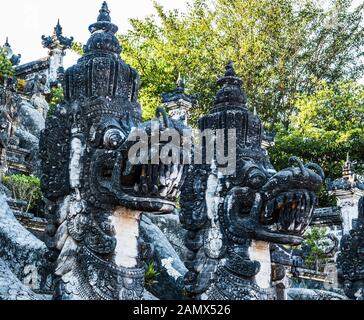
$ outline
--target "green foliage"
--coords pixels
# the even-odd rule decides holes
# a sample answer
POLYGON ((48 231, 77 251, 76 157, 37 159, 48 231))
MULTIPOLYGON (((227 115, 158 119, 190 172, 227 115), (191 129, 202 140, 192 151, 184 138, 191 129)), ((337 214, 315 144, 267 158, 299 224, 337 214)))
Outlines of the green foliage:
POLYGON ((63 101, 64 97, 64 92, 62 87, 55 87, 51 89, 49 107, 48 116, 49 116, 53 115, 57 106, 63 101))
POLYGON ((16 200, 21 200, 27 202, 27 207, 26 211, 28 211, 36 208, 42 198, 41 185, 39 178, 34 176, 16 175, 8 176, 3 178, 3 182, 6 187, 12 192, 12 197, 16 200))
MULTIPOLYGON (((332 179, 341 177, 344 164, 349 151, 351 159, 357 161, 356 169, 357 173, 364 173, 364 87, 352 81, 345 81, 332 84, 322 81, 316 83, 316 91, 312 94, 302 94, 297 98, 295 105, 297 110, 291 118, 291 124, 286 128, 282 126, 278 130, 276 138, 276 145, 268 152, 275 168, 279 170, 287 167, 288 159, 295 154, 307 163, 312 162, 317 163, 324 169, 326 176, 332 179)), ((330 207, 336 205, 335 198, 329 195, 325 186, 319 194, 319 207, 330 207)))
POLYGON ((13 68, 12 64, 8 58, 6 56, 3 49, 1 47, 0 50, 0 77, 3 78, 5 77, 3 76, 13 76, 14 71, 13 68))
POLYGON ((73 52, 81 56, 83 56, 84 52, 83 50, 83 46, 82 43, 78 42, 74 42, 71 49, 73 52))
POLYGON ((334 84, 323 82, 318 83, 316 92, 311 95, 304 94, 299 96, 296 102, 297 112, 291 118, 291 124, 287 129, 282 127, 278 132, 275 147, 270 150, 270 156, 274 165, 279 169, 286 167, 290 156, 295 155, 299 156, 306 162, 315 162, 321 165, 325 172, 327 177, 336 178, 341 176, 343 164, 349 151, 351 159, 359 161, 356 167, 357 172, 363 172, 364 156, 364 87, 352 81, 347 81, 334 84))
POLYGON ((310 248, 310 252, 305 261, 306 265, 310 268, 315 268, 318 272, 320 268, 326 262, 327 256, 325 252, 329 245, 329 242, 327 241, 328 229, 324 228, 312 227, 305 235, 305 240, 303 244, 310 248))
POLYGON ((211 109, 213 98, 216 92, 216 76, 221 75, 228 60, 233 60, 236 64, 237 73, 244 79, 251 109, 256 108, 269 128, 283 122, 286 128, 290 122, 290 116, 295 110, 294 102, 298 93, 310 94, 314 91, 316 79, 325 80, 329 83, 340 80, 357 79, 363 74, 363 66, 358 60, 363 56, 364 30, 362 25, 364 8, 364 4, 350 11, 352 0, 338 0, 328 8, 321 7, 317 1, 309 0, 259 0, 193 0, 185 14, 175 11, 166 11, 159 4, 155 4, 156 14, 144 19, 131 19, 132 30, 119 37, 123 47, 123 59, 141 73, 142 81, 140 100, 144 110, 144 118, 147 119, 154 115, 154 109, 161 103, 160 94, 173 90, 179 72, 187 79, 187 91, 198 96, 200 105, 193 110, 192 121, 211 109))
POLYGON ((152 262, 148 264, 145 274, 145 283, 146 287, 150 288, 154 286, 154 285, 158 283, 157 279, 160 274, 160 273, 156 271, 155 265, 154 262, 152 262))
POLYGON ((330 194, 328 190, 326 185, 323 185, 317 195, 318 199, 318 207, 320 208, 337 207, 337 199, 334 195, 330 194))

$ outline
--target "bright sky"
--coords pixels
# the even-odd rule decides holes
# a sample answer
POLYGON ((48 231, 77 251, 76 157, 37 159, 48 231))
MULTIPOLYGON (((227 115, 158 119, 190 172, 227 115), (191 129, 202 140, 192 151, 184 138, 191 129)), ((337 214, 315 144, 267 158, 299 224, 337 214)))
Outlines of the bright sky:
MULTIPOLYGON (((103 0, 12 0, 10 1, 1 1, 0 36, 0 46, 4 43, 7 36, 14 52, 22 54, 21 63, 29 62, 47 56, 47 50, 42 47, 41 40, 42 35, 51 35, 59 17, 63 30, 64 36, 73 36, 75 40, 84 43, 89 37, 88 26, 96 21, 97 16, 103 0)), ((126 31, 129 27, 128 19, 137 17, 141 18, 154 12, 152 0, 107 0, 111 13, 112 21, 119 26, 121 31, 126 31)), ((186 0, 157 0, 167 9, 177 9, 186 10, 186 0)), ((65 61, 65 66, 67 67, 73 64, 78 56, 68 51, 65 61)))
MULTIPOLYGON (((72 36, 78 41, 85 43, 89 36, 88 27, 91 23, 95 22, 103 0, 10 0, 1 2, 0 35, 0 45, 4 44, 7 35, 14 52, 22 54, 21 64, 47 56, 47 50, 41 47, 41 35, 51 35, 59 17, 63 30, 64 36, 72 36)), ((153 0, 108 0, 109 7, 113 22, 118 25, 121 31, 127 31, 129 27, 128 19, 137 17, 141 18, 154 13, 153 4, 153 0)), ((183 11, 186 9, 188 0, 156 0, 167 9, 179 9, 183 11)), ((65 67, 74 64, 78 57, 74 54, 68 51, 65 61, 65 67)), ((361 4, 363 0, 354 0, 355 5, 361 4)), ((319 0, 325 2, 329 0, 319 0)))

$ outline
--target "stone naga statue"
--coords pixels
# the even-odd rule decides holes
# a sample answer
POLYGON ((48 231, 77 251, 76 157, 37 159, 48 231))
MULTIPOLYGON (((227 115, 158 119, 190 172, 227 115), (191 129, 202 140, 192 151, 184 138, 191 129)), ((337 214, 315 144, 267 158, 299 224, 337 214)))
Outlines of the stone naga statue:
MULTIPOLYGON (((221 88, 217 95, 214 108, 210 114, 200 119, 199 126, 201 131, 223 129, 227 132, 231 129, 235 129, 236 137, 236 174, 227 175, 219 172, 219 165, 216 160, 216 154, 211 164, 194 165, 190 167, 181 195, 181 222, 188 231, 185 243, 189 251, 189 259, 186 264, 189 271, 185 278, 186 290, 193 297, 204 300, 237 300, 276 299, 277 295, 272 286, 273 275, 270 256, 270 244, 299 245, 303 240, 302 235, 310 224, 317 200, 315 194, 321 187, 324 177, 322 169, 316 164, 303 165, 299 159, 293 157, 290 164, 298 166, 275 172, 265 151, 261 148, 262 138, 262 123, 258 116, 249 112, 246 107, 247 99, 241 87, 243 82, 236 75, 233 64, 229 62, 225 75, 219 82, 221 88)), ((207 142, 202 152, 207 154, 207 142)))
POLYGON ((350 299, 357 300, 364 300, 364 197, 362 197, 359 202, 359 213, 357 222, 355 227, 351 230, 349 235, 345 235, 341 241, 341 249, 337 260, 339 280, 343 283, 345 293, 350 299))
MULTIPOLYGON (((142 212, 168 213, 176 207, 174 201, 183 182, 184 166, 133 164, 128 160, 128 152, 133 144, 128 139, 135 128, 144 128, 150 139, 151 123, 141 125, 141 109, 138 103, 139 74, 120 58, 121 48, 115 34, 118 29, 111 21, 107 4, 103 3, 97 22, 91 25, 89 29, 92 35, 84 47, 84 55, 77 64, 66 71, 64 82, 65 100, 57 109, 54 116, 48 118, 46 128, 41 137, 42 177, 42 187, 46 198, 54 203, 54 227, 47 230, 52 238, 51 245, 56 252, 55 273, 58 278, 54 299, 118 300, 143 299, 144 281, 144 271, 139 252, 139 224, 142 212)), ((175 124, 164 115, 160 132, 175 124)))

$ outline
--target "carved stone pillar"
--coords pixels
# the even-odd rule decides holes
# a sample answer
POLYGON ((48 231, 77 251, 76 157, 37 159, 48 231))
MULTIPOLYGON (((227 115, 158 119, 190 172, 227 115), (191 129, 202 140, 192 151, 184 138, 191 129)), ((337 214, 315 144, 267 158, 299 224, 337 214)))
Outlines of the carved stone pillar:
POLYGON ((163 105, 169 114, 171 118, 177 121, 182 121, 186 126, 187 124, 190 110, 197 104, 196 98, 192 96, 185 93, 185 85, 184 81, 180 75, 176 84, 175 92, 164 94, 162 95, 163 99, 163 105))
POLYGON ((343 221, 343 235, 348 235, 351 229, 353 229, 355 221, 358 219, 358 205, 360 198, 364 196, 364 178, 356 174, 353 169, 353 165, 348 155, 347 159, 343 168, 342 177, 333 181, 329 183, 329 190, 332 195, 336 196, 338 203, 338 207, 340 208, 343 221))
POLYGON ((71 48, 73 43, 73 37, 68 38, 63 36, 63 30, 60 24, 59 19, 55 29, 54 27, 54 32, 52 36, 42 36, 42 43, 44 47, 49 49, 49 63, 48 80, 48 84, 50 85, 57 82, 59 78, 59 70, 63 69, 63 59, 66 53, 66 50, 71 48))
POLYGON ((341 242, 340 252, 338 256, 337 263, 339 278, 346 294, 350 299, 357 300, 364 300, 364 196, 359 200, 358 211, 358 217, 357 222, 353 229, 348 234, 344 236, 341 242))
POLYGON ((353 229, 355 222, 358 218, 358 206, 360 198, 364 195, 364 190, 360 190, 356 188, 351 190, 338 190, 334 192, 335 196, 337 197, 338 207, 340 208, 343 221, 343 235, 347 235, 353 229))

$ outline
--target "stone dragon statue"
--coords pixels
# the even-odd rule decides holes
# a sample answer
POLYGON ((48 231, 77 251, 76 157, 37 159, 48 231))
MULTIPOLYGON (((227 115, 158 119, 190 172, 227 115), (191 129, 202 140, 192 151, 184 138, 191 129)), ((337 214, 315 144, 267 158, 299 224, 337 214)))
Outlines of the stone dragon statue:
POLYGON ((324 179, 324 174, 321 168, 315 164, 303 165, 299 159, 293 157, 290 164, 298 166, 276 172, 272 166, 265 150, 262 149, 262 123, 258 116, 248 111, 246 95, 242 90, 242 80, 236 76, 233 64, 229 62, 225 75, 219 82, 221 89, 217 95, 213 111, 199 121, 200 130, 235 129, 237 138, 236 154, 237 158, 237 169, 234 175, 220 175, 217 163, 190 166, 181 195, 181 209, 180 219, 184 228, 188 230, 185 242, 190 254, 186 265, 189 270, 185 278, 186 291, 195 298, 205 300, 256 300, 277 299, 276 291, 272 286, 273 274, 270 257, 270 244, 297 245, 304 241, 302 236, 310 223, 317 200, 314 192, 319 191, 324 179))
MULTIPOLYGON (((42 188, 46 198, 53 203, 51 211, 54 218, 54 225, 47 228, 50 237, 49 246, 55 251, 51 258, 55 265, 55 273, 58 278, 54 299, 75 300, 138 300, 143 298, 145 271, 139 255, 139 224, 142 212, 168 213, 176 208, 174 201, 183 183, 184 169, 182 165, 159 165, 131 164, 128 159, 128 152, 133 144, 128 139, 136 128, 143 128, 151 139, 151 123, 141 124, 141 108, 138 102, 139 74, 120 58, 121 48, 115 34, 118 30, 117 26, 111 23, 110 13, 106 1, 102 6, 97 21, 89 27, 91 36, 84 48, 84 55, 77 64, 66 71, 64 81, 65 100, 47 121, 46 128, 41 137, 42 179, 42 188)), ((160 110, 164 120, 154 120, 161 124, 160 133, 167 128, 178 126, 160 110)))
MULTIPOLYGON (((147 134, 148 146, 153 138, 153 124, 158 123, 160 136, 172 127, 180 133, 185 129, 181 123, 169 119, 161 108, 154 121, 142 124, 138 93, 140 82, 138 73, 120 58, 121 48, 116 36, 117 26, 111 23, 110 12, 105 1, 95 24, 90 25, 91 36, 84 48, 84 55, 77 64, 66 71, 63 81, 65 99, 48 120, 40 140, 40 156, 42 160, 42 187, 53 222, 47 229, 49 253, 43 242, 35 238, 18 223, 7 206, 5 196, 0 195, 1 207, 5 209, 1 216, 2 246, 6 249, 0 260, 0 295, 13 298, 46 299, 24 286, 23 280, 45 268, 44 283, 55 274, 56 282, 53 298, 63 300, 143 300, 145 270, 140 256, 139 224, 143 211, 158 214, 169 213, 176 208, 175 201, 182 190, 180 221, 187 232, 185 242, 189 252, 186 264, 189 271, 185 277, 185 288, 192 298, 204 300, 257 300, 278 299, 278 293, 273 283, 283 277, 282 270, 275 270, 272 266, 270 254, 271 245, 299 245, 311 221, 317 200, 316 195, 324 181, 324 173, 318 165, 311 163, 305 165, 295 157, 290 158, 291 167, 278 172, 272 166, 266 151, 262 147, 262 122, 258 116, 248 111, 247 98, 242 89, 242 80, 237 76, 232 63, 227 64, 225 76, 217 82, 221 87, 216 97, 213 110, 199 121, 200 131, 233 130, 236 134, 236 170, 234 174, 222 174, 217 152, 212 154, 212 163, 193 164, 186 168, 181 164, 135 164, 130 162, 130 151, 134 146, 135 132, 139 129, 147 134), (53 268, 49 270, 45 257, 49 258, 53 268), (9 261, 13 261, 16 268, 9 269, 9 261), (24 269, 35 269, 24 275, 24 269)), ((342 239, 341 252, 338 258, 339 274, 348 298, 364 300, 364 197, 359 202, 359 217, 355 228, 342 239)), ((16 129, 16 118, 20 99, 15 93, 16 82, 10 78, 5 88, 0 87, 0 174, 6 165, 6 149, 16 129)), ((228 151, 229 142, 223 141, 224 152, 228 151)), ((205 142, 201 153, 207 153, 208 146, 205 142)))

